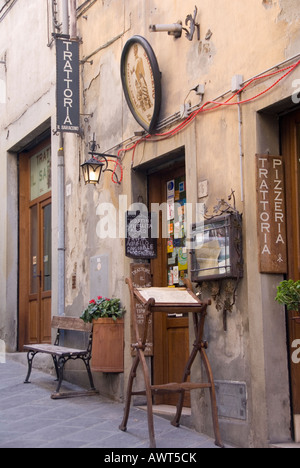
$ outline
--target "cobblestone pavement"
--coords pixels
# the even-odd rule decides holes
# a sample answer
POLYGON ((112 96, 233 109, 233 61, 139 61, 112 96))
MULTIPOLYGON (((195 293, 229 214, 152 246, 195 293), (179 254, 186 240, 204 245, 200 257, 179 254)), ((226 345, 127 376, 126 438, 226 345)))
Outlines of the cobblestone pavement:
MULTIPOLYGON (((127 432, 121 432, 119 428, 123 415, 124 405, 113 402, 98 395, 94 396, 74 398, 59 400, 51 400, 50 396, 56 388, 52 376, 40 371, 33 369, 30 385, 23 385, 27 369, 22 363, 14 361, 7 355, 6 363, 0 364, 0 448, 134 448, 149 448, 149 443, 146 412, 140 409, 132 408, 129 419, 127 432)), ((169 421, 159 416, 155 416, 154 420, 157 448, 195 449, 200 448, 217 448, 214 444, 214 440, 189 428, 184 427, 176 428, 171 425, 169 421)), ((64 391, 79 389, 74 385, 64 382, 64 391)))

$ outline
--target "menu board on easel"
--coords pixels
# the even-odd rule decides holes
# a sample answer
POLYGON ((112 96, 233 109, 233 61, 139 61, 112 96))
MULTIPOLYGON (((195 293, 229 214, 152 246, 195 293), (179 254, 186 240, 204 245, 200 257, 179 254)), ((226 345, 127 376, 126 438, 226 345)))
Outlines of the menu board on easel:
MULTIPOLYGON (((148 263, 135 263, 131 265, 131 279, 133 283, 134 288, 148 288, 152 286, 150 264, 148 263)), ((135 300, 136 315, 138 323, 139 329, 141 332, 144 330, 145 318, 145 308, 142 304, 135 300)), ((147 341, 146 342, 145 356, 153 356, 153 323, 149 324, 147 341)), ((133 344, 136 340, 135 332, 133 326, 133 319, 131 322, 131 340, 133 344)), ((135 350, 131 353, 135 356, 135 350)))

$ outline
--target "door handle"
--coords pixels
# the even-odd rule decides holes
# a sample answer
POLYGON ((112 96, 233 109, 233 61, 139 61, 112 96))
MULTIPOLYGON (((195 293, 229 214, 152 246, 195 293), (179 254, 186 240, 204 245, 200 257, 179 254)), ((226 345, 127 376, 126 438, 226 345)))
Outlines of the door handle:
POLYGON ((41 270, 39 275, 36 275, 36 278, 39 278, 40 285, 40 289, 42 285, 42 273, 41 270))

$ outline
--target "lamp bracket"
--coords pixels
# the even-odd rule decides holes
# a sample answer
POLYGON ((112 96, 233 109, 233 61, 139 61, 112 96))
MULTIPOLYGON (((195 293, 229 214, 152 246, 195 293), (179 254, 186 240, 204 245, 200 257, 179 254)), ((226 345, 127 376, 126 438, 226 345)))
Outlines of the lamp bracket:
POLYGON ((108 161, 107 157, 108 159, 113 158, 117 160, 121 160, 121 158, 119 156, 101 153, 98 153, 94 151, 90 151, 88 154, 92 155, 95 159, 104 159, 106 161, 108 161), (96 158, 95 157, 96 155, 96 158))
POLYGON ((98 153, 94 151, 90 151, 88 154, 92 156, 92 158, 98 160, 99 162, 103 162, 105 163, 105 167, 102 170, 103 173, 107 171, 113 173, 115 178, 116 178, 118 184, 120 185, 121 182, 120 182, 116 173, 116 172, 108 168, 109 160, 112 158, 118 160, 116 161, 120 161, 122 159, 120 157, 113 155, 101 153, 98 153))
POLYGON ((92 158, 98 160, 96 161, 104 163, 105 167, 103 167, 102 171, 103 173, 107 171, 113 173, 113 177, 115 177, 117 182, 117 184, 118 184, 122 183, 120 182, 115 170, 112 170, 108 168, 109 163, 112 159, 116 160, 116 164, 118 164, 121 159, 119 156, 103 153, 97 152, 96 150, 101 147, 100 146, 96 141, 95 136, 95 132, 93 135, 93 140, 87 143, 86 146, 88 146, 90 151, 88 153, 92 158))

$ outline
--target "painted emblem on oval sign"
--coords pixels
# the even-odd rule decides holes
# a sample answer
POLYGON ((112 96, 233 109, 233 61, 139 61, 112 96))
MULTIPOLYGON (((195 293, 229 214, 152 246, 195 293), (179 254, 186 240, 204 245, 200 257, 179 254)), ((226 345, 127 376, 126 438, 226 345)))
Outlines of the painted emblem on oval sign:
POLYGON ((159 116, 161 103, 161 76, 156 57, 150 44, 142 36, 133 36, 126 44, 123 50, 121 61, 121 74, 123 89, 127 103, 134 117, 141 126, 149 133, 153 133, 157 124, 159 116))

